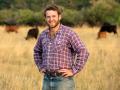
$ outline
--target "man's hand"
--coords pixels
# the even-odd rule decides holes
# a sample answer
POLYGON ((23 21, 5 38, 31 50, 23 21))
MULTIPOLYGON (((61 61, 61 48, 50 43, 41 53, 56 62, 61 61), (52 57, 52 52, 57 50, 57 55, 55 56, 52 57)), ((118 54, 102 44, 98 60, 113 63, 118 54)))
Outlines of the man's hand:
POLYGON ((47 70, 43 69, 38 70, 42 73, 46 73, 44 72, 47 70))
POLYGON ((63 74, 61 75, 65 77, 73 76, 73 73, 71 69, 61 69, 57 71, 63 74))

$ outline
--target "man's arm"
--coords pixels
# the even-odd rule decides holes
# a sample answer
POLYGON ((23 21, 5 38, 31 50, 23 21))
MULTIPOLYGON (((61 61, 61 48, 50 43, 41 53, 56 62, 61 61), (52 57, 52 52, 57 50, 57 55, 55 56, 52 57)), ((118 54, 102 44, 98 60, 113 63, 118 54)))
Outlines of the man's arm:
POLYGON ((72 68, 73 74, 75 74, 79 72, 84 66, 88 58, 89 54, 84 44, 80 39, 78 35, 75 33, 73 31, 71 37, 70 42, 71 44, 73 49, 77 56, 75 63, 74 63, 72 68))
POLYGON ((42 63, 42 47, 41 38, 39 37, 37 42, 34 48, 34 59, 35 63, 37 66, 39 70, 39 71, 43 68, 42 63))

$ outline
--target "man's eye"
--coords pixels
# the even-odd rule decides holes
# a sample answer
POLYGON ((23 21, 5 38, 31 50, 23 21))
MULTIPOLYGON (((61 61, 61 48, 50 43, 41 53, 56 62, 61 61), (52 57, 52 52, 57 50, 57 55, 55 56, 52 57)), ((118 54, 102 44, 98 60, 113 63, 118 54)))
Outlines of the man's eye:
POLYGON ((50 18, 50 16, 46 16, 46 18, 50 18))

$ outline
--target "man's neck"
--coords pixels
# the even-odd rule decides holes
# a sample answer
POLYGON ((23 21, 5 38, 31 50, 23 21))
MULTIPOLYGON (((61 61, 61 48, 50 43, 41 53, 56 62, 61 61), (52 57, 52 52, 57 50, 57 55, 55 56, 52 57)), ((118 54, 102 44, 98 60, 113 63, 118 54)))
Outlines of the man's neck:
POLYGON ((53 28, 49 28, 51 33, 55 33, 58 32, 60 25, 59 23, 57 26, 53 28))

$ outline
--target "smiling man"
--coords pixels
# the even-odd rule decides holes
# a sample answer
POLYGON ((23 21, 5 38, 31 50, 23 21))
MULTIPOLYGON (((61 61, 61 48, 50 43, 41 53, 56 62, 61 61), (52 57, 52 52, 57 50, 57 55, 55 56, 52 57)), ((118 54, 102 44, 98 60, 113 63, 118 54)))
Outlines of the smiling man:
POLYGON ((71 30, 71 28, 67 26, 61 24, 60 21, 62 16, 61 15, 62 12, 60 8, 59 8, 55 5, 50 5, 52 6, 48 6, 44 11, 44 15, 48 28, 41 33, 36 44, 34 48, 34 59, 37 66, 40 72, 41 72, 44 74, 43 85, 42 90, 74 90, 75 88, 75 84, 73 78, 74 75, 78 73, 82 69, 86 62, 88 58, 89 54, 83 42, 82 42, 77 34, 71 30))

